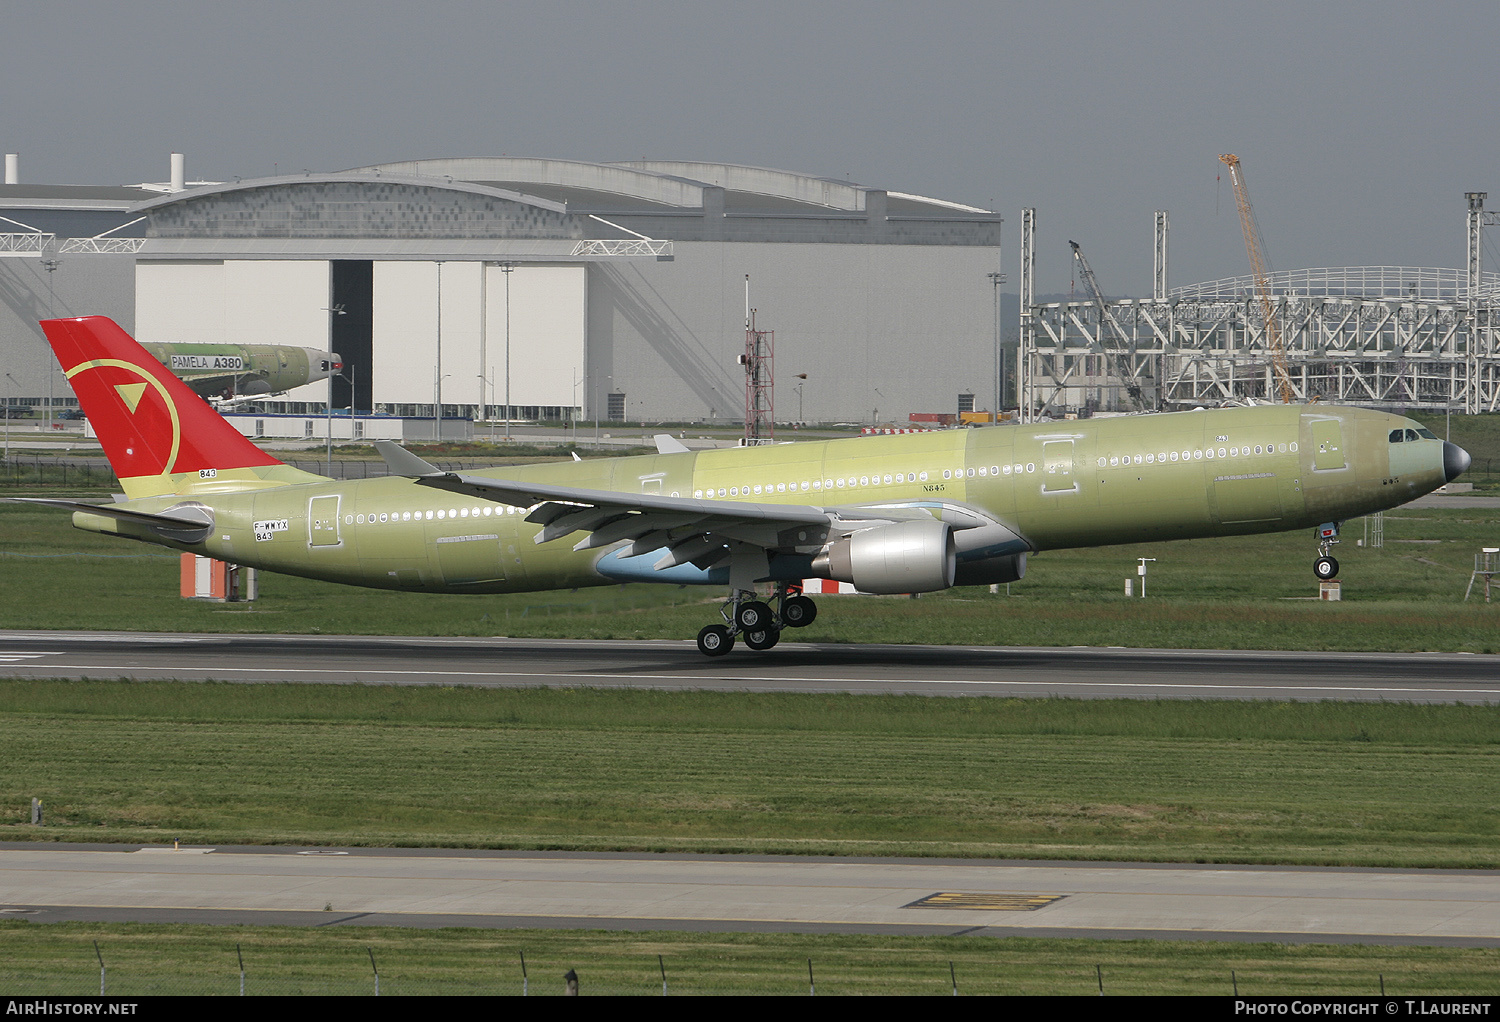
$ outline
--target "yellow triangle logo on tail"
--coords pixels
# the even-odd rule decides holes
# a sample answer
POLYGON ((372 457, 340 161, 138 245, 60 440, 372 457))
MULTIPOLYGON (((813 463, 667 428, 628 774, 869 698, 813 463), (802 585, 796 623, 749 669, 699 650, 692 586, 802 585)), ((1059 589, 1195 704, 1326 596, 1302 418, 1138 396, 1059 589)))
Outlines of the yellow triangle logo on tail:
POLYGON ((132 414, 135 412, 147 385, 144 381, 139 383, 121 384, 115 386, 116 390, 129 409, 132 414))

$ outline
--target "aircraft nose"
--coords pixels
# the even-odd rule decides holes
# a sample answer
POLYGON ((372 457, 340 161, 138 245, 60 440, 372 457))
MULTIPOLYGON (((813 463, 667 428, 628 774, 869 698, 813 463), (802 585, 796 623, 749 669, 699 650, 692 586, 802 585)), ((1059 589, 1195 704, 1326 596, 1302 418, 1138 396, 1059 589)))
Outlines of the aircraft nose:
POLYGON ((1445 441, 1443 446, 1445 480, 1451 482, 1468 469, 1473 461, 1466 450, 1450 442, 1445 441))

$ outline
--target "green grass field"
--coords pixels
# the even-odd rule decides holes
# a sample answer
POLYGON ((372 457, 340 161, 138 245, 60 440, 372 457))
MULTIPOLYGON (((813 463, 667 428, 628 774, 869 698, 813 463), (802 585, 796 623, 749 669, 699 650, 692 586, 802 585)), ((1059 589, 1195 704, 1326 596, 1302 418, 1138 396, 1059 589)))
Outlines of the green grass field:
POLYGON ((381 995, 520 995, 524 954, 530 995, 561 995, 569 968, 579 975, 581 994, 661 996, 664 970, 670 995, 808 995, 810 961, 818 995, 952 995, 955 983, 960 995, 1098 995, 1147 995, 1254 996, 1299 995, 1375 996, 1437 995, 1493 996, 1500 992, 1500 951, 1485 949, 1194 942, 942 937, 451 929, 229 927, 62 923, 43 926, 0 921, 0 994, 86 996, 99 993, 98 943, 110 996, 237 995, 243 959, 246 995, 373 994, 372 954, 379 969, 381 995))
MULTIPOLYGON (((996 596, 984 588, 961 588, 912 600, 900 597, 824 597, 817 622, 794 638, 816 642, 894 642, 993 645, 1100 645, 1152 647, 1494 652, 1500 649, 1500 603, 1463 602, 1475 554, 1482 545, 1500 545, 1500 509, 1416 509, 1386 515, 1384 548, 1359 547, 1364 520, 1349 522, 1337 552, 1343 564, 1344 601, 1319 603, 1311 570, 1313 538, 1302 533, 1051 552, 1033 557, 1027 577, 996 596), (1153 557, 1145 599, 1126 599, 1122 585, 1141 557, 1153 557)), ((177 555, 148 545, 76 531, 62 512, 0 503, 0 628, 358 634, 489 635, 536 637, 689 639, 716 616, 721 593, 712 588, 639 585, 495 596, 448 596, 367 590, 263 573, 260 599, 253 605, 230 606, 179 599, 177 555)))
POLYGON ((520 690, 103 682, 2 681, 0 687, 0 839, 29 840, 487 847, 1486 867, 1500 864, 1500 708, 1466 706, 974 699, 567 689, 520 690), (46 826, 27 823, 32 797, 44 800, 46 826))

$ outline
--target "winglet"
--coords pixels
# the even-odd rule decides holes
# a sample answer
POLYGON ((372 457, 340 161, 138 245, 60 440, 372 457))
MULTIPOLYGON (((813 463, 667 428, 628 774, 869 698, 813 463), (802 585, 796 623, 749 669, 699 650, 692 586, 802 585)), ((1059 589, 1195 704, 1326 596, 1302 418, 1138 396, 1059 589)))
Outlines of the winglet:
POLYGON ((653 438, 660 454, 666 454, 689 453, 689 449, 677 439, 672 437, 668 434, 656 434, 653 438))
POLYGON ((391 472, 397 475, 417 478, 440 477, 447 474, 394 442, 383 440, 374 440, 373 444, 391 472))

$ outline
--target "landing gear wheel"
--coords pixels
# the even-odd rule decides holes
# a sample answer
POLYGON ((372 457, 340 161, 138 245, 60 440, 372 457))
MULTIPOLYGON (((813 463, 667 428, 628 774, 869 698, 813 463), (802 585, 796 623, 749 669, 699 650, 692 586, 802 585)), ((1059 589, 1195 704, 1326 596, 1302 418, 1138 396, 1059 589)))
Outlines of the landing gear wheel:
POLYGON ((752 650, 767 650, 778 644, 780 634, 778 630, 768 628, 751 631, 744 633, 744 640, 747 647, 752 650))
POLYGON ((1321 556, 1314 561, 1314 572, 1318 579, 1325 581, 1334 579, 1339 574, 1339 562, 1331 556, 1321 556))
POLYGON ((721 625, 710 625, 703 628, 697 636, 697 644, 701 653, 710 657, 726 655, 732 650, 735 644, 734 634, 726 627, 721 625))
POLYGON ((790 627, 804 627, 813 623, 817 614, 817 606, 813 600, 804 596, 796 596, 786 599, 783 603, 781 609, 781 616, 783 624, 790 627))
POLYGON ((773 619, 772 610, 766 603, 758 601, 751 601, 741 604, 738 608, 736 616, 736 622, 741 630, 747 633, 753 631, 766 630, 770 628, 773 619))

